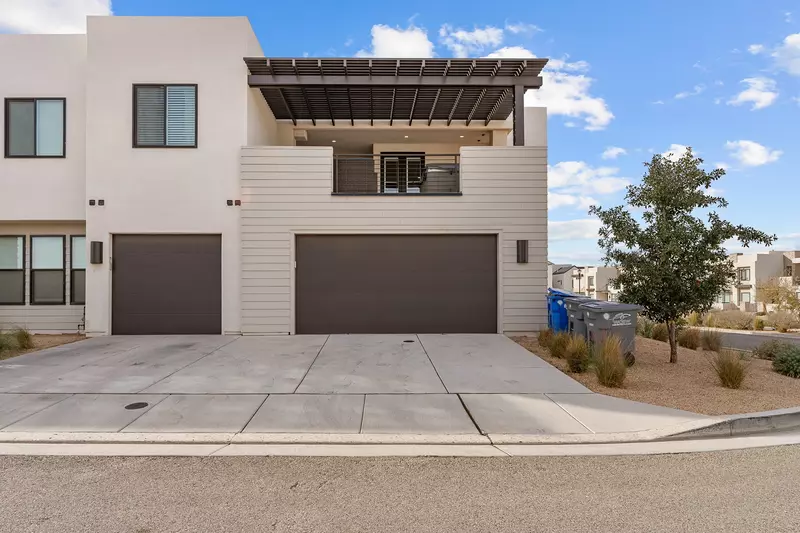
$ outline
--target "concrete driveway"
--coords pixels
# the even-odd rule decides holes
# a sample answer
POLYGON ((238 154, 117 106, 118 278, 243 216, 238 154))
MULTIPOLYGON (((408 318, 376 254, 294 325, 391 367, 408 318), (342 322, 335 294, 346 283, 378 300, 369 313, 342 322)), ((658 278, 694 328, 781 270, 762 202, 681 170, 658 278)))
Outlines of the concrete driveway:
POLYGON ((595 394, 503 335, 407 335, 355 335, 260 337, 207 336, 120 336, 95 338, 22 356, 0 363, 0 430, 7 432, 44 431, 167 433, 217 432, 469 434, 488 433, 534 434, 636 431, 677 424, 701 416, 595 394))

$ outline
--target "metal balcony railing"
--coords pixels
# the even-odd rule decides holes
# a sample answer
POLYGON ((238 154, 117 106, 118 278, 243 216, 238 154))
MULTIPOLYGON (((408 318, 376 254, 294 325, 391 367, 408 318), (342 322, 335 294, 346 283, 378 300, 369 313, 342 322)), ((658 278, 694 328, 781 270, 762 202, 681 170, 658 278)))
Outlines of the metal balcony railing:
POLYGON ((460 194, 460 166, 459 155, 450 154, 446 155, 411 153, 385 153, 361 155, 334 155, 334 179, 333 190, 334 194, 394 195, 421 195, 460 194))

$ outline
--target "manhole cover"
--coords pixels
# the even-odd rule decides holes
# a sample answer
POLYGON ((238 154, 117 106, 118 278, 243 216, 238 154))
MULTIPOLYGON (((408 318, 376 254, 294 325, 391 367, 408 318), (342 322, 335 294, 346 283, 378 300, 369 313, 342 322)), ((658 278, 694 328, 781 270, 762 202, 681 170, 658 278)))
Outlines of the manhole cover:
POLYGON ((144 408, 150 405, 146 402, 135 402, 125 406, 126 411, 127 410, 136 410, 144 408))

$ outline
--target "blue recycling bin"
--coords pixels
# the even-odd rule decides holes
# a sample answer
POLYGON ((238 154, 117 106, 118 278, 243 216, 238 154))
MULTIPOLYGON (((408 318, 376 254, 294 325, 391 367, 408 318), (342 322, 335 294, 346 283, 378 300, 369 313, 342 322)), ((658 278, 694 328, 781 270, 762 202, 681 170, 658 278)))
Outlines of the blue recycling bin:
POLYGON ((550 288, 547 293, 548 309, 548 325, 554 332, 569 331, 569 319, 567 309, 565 305, 565 299, 577 297, 575 293, 550 288))

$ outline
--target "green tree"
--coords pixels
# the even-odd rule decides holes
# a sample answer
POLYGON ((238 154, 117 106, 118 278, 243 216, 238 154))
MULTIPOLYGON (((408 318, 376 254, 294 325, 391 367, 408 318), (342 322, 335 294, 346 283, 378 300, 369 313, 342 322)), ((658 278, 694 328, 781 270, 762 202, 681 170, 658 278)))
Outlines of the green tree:
POLYGON ((605 253, 604 262, 618 266, 618 277, 611 282, 620 289, 619 301, 643 306, 645 316, 657 322, 664 322, 668 325, 671 363, 677 363, 676 320, 692 312, 704 313, 710 309, 717 295, 735 280, 735 270, 723 245, 726 240, 736 238, 746 247, 753 242, 769 245, 777 238, 750 227, 733 224, 722 219, 712 208, 727 208, 727 201, 709 192, 711 185, 726 173, 720 168, 707 173, 701 167, 703 160, 695 157, 690 148, 677 160, 656 154, 649 163, 644 163, 648 170, 640 184, 627 187, 626 205, 607 209, 592 205, 589 213, 598 216, 602 223, 598 243, 605 253), (694 215, 697 210, 707 211, 707 222, 694 215), (633 216, 634 212, 641 212, 641 223, 633 216))

